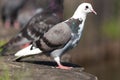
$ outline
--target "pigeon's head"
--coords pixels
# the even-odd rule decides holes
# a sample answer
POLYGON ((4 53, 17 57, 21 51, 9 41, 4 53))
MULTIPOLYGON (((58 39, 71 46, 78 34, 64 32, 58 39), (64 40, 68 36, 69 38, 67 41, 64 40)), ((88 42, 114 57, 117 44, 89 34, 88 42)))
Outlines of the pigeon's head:
POLYGON ((91 4, 89 3, 83 3, 79 5, 73 16, 73 18, 82 18, 84 21, 86 18, 86 16, 87 14, 92 12, 97 15, 97 14, 94 10, 91 4))
POLYGON ((81 11, 82 12, 86 14, 92 12, 96 15, 97 15, 97 14, 90 3, 82 3, 79 7, 79 8, 81 11))

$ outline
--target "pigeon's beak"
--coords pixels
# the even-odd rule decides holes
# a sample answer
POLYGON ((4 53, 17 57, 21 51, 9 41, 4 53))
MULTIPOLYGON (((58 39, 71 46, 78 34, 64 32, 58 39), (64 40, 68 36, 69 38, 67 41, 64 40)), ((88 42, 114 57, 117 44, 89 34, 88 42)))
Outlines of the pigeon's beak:
POLYGON ((97 12, 93 9, 90 11, 93 12, 96 16, 97 14, 97 12))

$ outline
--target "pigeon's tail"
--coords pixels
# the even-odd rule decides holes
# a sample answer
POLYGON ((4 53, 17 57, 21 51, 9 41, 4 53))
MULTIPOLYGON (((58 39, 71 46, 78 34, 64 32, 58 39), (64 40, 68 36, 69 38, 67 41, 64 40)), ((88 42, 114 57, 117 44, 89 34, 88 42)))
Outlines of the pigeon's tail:
POLYGON ((20 58, 21 57, 25 57, 35 55, 42 53, 42 49, 41 51, 40 49, 33 46, 34 45, 29 45, 29 46, 23 49, 18 51, 15 55, 15 56, 20 58))
POLYGON ((12 49, 12 48, 17 46, 18 47, 19 47, 26 43, 27 43, 31 42, 25 38, 21 36, 16 36, 10 40, 5 44, 0 47, 0 54, 3 55, 7 55, 5 54, 8 50, 12 49))

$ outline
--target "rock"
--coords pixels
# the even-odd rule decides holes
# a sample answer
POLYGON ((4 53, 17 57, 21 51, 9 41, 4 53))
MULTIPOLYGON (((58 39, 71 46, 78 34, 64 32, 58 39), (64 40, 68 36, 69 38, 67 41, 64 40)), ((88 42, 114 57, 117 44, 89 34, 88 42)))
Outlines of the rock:
POLYGON ((3 57, 0 57, 0 62, 1 66, 0 67, 0 76, 3 75, 7 75, 10 80, 98 80, 97 77, 84 71, 84 68, 74 64, 68 63, 62 63, 62 64, 67 66, 71 66, 74 67, 70 70, 63 70, 55 68, 55 66, 57 66, 55 62, 53 61, 49 61, 51 60, 47 61, 43 60, 43 61, 39 58, 29 58, 25 59, 20 62, 14 62, 12 61, 14 57, 15 56, 7 56, 3 57), (9 74, 4 74, 5 72, 9 74))
POLYGON ((38 75, 40 78, 40 80, 97 80, 97 77, 94 76, 90 74, 80 70, 82 69, 80 68, 75 69, 77 68, 71 70, 67 70, 53 69, 42 69, 40 70, 40 74, 38 75))

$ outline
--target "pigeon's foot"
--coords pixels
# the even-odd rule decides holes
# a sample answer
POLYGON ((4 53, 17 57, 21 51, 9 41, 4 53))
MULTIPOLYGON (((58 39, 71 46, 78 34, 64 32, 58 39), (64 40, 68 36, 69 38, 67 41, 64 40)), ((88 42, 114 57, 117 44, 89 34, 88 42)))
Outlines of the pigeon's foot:
POLYGON ((71 70, 72 68, 73 67, 63 66, 60 62, 60 57, 56 57, 53 59, 57 62, 58 66, 59 67, 55 67, 57 68, 67 70, 71 70))
POLYGON ((60 65, 57 67, 56 68, 67 70, 71 70, 73 68, 71 67, 60 65))
POLYGON ((27 43, 25 44, 20 47, 22 49, 27 47, 31 44, 29 43, 27 43))
POLYGON ((20 29, 20 25, 18 21, 15 21, 14 24, 14 28, 16 29, 20 29))
POLYGON ((6 30, 7 29, 10 28, 11 24, 9 20, 7 20, 4 25, 5 25, 6 30))

